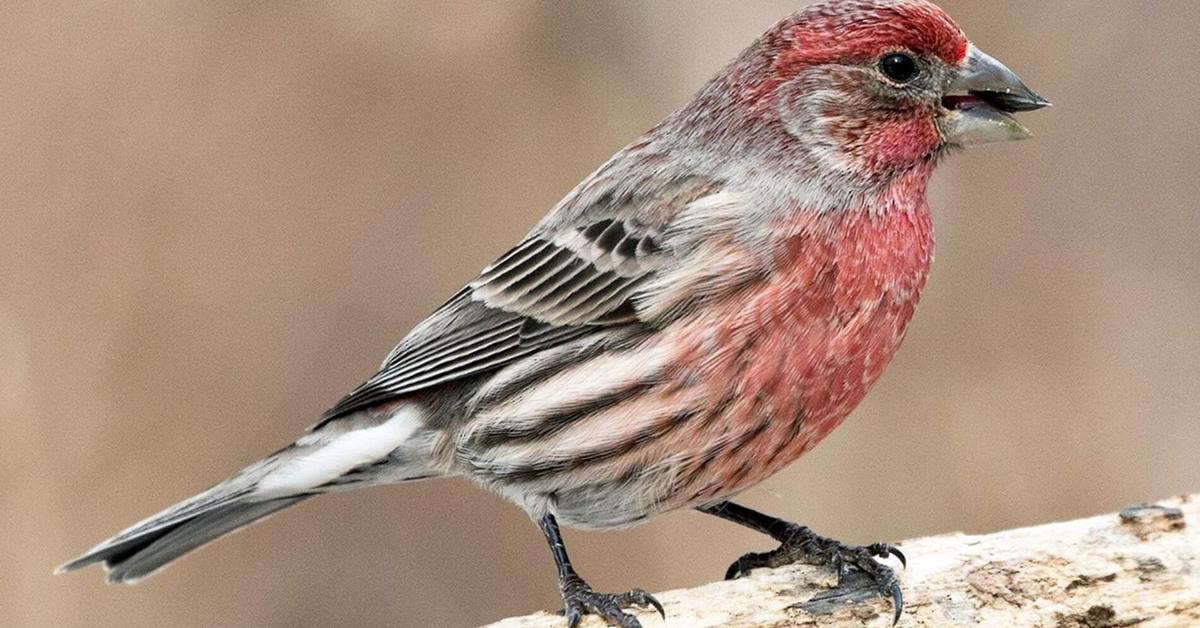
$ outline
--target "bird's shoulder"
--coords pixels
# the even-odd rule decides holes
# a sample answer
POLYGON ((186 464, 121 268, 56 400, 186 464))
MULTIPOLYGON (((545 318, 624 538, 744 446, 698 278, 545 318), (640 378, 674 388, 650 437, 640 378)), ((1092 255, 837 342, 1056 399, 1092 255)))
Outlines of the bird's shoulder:
POLYGON ((675 268, 681 252, 669 243, 674 226, 689 207, 724 190, 724 182, 714 178, 653 168, 630 168, 638 159, 612 160, 578 186, 518 244, 505 253, 412 330, 386 357, 378 372, 325 413, 320 424, 383 401, 494 370, 541 351, 619 325, 639 325, 647 322, 637 307, 637 299, 663 273, 675 268))

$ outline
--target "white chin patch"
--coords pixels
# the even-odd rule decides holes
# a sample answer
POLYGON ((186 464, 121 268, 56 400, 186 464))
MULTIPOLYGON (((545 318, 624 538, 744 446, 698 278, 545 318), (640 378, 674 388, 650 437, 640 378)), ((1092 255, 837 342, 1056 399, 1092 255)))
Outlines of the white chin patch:
POLYGON ((298 494, 323 485, 343 475, 357 467, 379 461, 404 444, 424 424, 422 413, 414 404, 401 407, 391 418, 379 425, 348 431, 319 444, 308 445, 309 451, 304 451, 285 461, 276 469, 267 474, 259 483, 256 494, 263 497, 275 497, 298 494))

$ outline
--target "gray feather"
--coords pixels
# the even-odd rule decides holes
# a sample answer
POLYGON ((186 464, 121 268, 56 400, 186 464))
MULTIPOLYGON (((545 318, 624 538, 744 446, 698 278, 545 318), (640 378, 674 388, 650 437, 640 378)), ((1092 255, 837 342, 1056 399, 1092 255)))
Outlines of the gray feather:
POLYGON ((609 189, 604 192, 572 193, 553 214, 565 216, 559 224, 540 224, 528 238, 483 271, 478 278, 419 325, 391 352, 378 372, 327 411, 314 429, 320 429, 334 419, 394 398, 499 369, 530 356, 597 333, 614 325, 640 324, 634 304, 639 290, 673 259, 674 253, 658 241, 659 231, 690 203, 720 188, 717 182, 696 177, 668 177, 649 181, 635 191, 609 189), (575 215, 567 209, 577 203, 587 203, 587 211, 575 215), (541 327, 551 327, 554 333, 529 333, 541 327))
POLYGON ((166 511, 102 543, 84 555, 58 568, 55 573, 70 571, 102 561, 109 572, 108 581, 116 583, 130 583, 149 574, 197 547, 305 499, 311 495, 301 495, 257 502, 252 502, 235 499, 209 503, 208 507, 192 509, 189 515, 179 517, 177 508, 166 511))
POLYGON ((260 502, 236 503, 222 507, 181 523, 157 534, 148 535, 144 544, 130 546, 125 552, 111 556, 104 562, 109 570, 108 581, 129 583, 148 575, 170 562, 207 543, 306 499, 309 494, 260 502))

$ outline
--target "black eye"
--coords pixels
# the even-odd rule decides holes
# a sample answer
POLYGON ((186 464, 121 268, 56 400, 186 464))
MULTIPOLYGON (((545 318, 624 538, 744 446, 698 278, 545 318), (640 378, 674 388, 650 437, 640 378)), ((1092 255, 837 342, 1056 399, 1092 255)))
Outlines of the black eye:
POLYGON ((917 63, 911 56, 900 53, 894 53, 886 56, 880 60, 879 65, 880 71, 893 80, 900 83, 905 83, 910 81, 919 74, 919 69, 917 63))

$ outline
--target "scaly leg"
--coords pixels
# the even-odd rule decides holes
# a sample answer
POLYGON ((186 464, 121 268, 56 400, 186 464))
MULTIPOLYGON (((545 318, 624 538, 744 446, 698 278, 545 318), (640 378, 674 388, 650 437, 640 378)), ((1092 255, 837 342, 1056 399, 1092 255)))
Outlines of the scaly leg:
POLYGON ((623 611, 622 607, 631 606, 652 607, 665 618, 664 608, 653 596, 641 589, 634 589, 624 594, 610 594, 596 593, 575 571, 567 554, 558 525, 553 515, 546 514, 537 522, 548 542, 558 570, 559 586, 564 602, 568 628, 575 628, 584 613, 592 613, 621 628, 642 628, 641 623, 633 616, 623 611))

